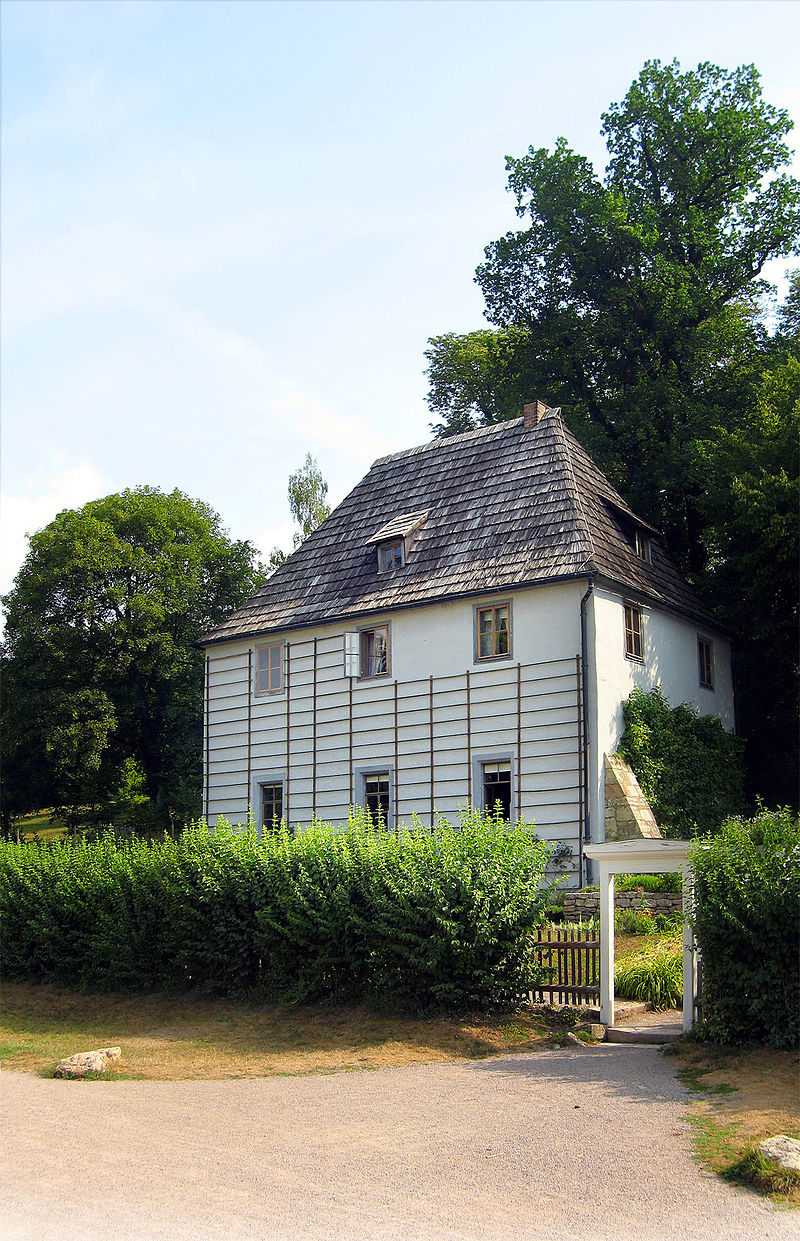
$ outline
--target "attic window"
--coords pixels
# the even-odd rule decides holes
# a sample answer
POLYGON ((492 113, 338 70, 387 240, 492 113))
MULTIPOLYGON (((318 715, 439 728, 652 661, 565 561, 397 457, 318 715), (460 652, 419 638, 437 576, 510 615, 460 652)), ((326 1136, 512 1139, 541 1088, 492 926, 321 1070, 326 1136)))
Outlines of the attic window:
POLYGON ((379 573, 389 572, 405 565, 409 552, 417 534, 427 517, 429 511, 424 510, 398 515, 382 526, 368 539, 366 543, 377 545, 377 558, 379 573))
POLYGON ((637 556, 648 563, 652 563, 652 552, 651 541, 648 535, 642 530, 638 528, 634 532, 634 547, 637 556))
POLYGON ((405 562, 405 544, 403 539, 398 539, 378 546, 378 562, 379 572, 387 572, 403 566, 405 562))

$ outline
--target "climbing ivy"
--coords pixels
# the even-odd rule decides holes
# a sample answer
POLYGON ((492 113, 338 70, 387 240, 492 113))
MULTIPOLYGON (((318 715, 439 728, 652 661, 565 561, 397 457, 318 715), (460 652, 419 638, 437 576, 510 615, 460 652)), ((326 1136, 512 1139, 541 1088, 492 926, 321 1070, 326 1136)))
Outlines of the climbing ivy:
POLYGON ((728 816, 741 814, 744 810, 742 759, 743 741, 725 730, 717 716, 701 716, 689 703, 673 707, 657 688, 647 693, 636 688, 623 705, 625 727, 619 751, 632 768, 662 830, 669 836, 687 838, 715 831, 728 816))

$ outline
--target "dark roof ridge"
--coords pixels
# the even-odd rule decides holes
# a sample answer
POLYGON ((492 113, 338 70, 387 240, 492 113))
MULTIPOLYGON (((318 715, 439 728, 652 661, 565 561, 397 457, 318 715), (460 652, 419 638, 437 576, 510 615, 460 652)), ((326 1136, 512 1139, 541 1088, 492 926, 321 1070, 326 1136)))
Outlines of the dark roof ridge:
POLYGON ((554 412, 558 415, 549 419, 554 425, 554 435, 563 453, 566 463, 567 484, 571 492, 579 524, 583 527, 582 531, 586 540, 589 554, 585 563, 588 568, 595 569, 595 547, 590 525, 585 510, 582 494, 576 479, 570 443, 563 420, 559 410, 554 412))
POLYGON ((573 463, 576 453, 581 460, 584 469, 591 472, 605 504, 610 505, 660 539, 662 536, 660 531, 634 511, 609 481, 588 452, 569 428, 562 422, 563 431, 570 450, 570 458, 573 463))
POLYGON ((496 433, 501 433, 510 427, 520 423, 524 420, 521 417, 509 420, 505 420, 455 435, 451 436, 441 436, 420 445, 392 454, 388 454, 378 458, 371 464, 371 469, 384 464, 453 444, 460 444, 470 440, 496 433))

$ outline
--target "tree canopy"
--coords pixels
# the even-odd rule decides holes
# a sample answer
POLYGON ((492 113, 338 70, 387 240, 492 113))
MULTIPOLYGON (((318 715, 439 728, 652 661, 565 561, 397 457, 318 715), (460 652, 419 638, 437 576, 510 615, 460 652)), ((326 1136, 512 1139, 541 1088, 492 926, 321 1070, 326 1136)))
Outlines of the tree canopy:
POLYGON ((552 151, 531 146, 525 156, 507 158, 508 185, 524 226, 489 244, 476 274, 491 327, 460 336, 449 332, 428 340, 429 408, 441 418, 434 432, 452 434, 520 415, 524 402, 538 396, 562 407, 567 422, 630 505, 663 534, 666 548, 731 628, 735 641, 741 727, 748 736, 749 790, 788 801, 796 798, 797 672, 797 369, 800 357, 800 276, 795 272, 773 328, 761 273, 767 260, 794 255, 800 235, 800 182, 788 175, 790 116, 763 100, 758 72, 752 65, 728 71, 705 62, 693 70, 649 60, 620 103, 612 104, 601 118, 609 159, 603 177, 561 138, 552 151))
POLYGON ((94 807, 107 813, 122 786, 136 783, 132 762, 158 819, 195 816, 200 810, 203 655, 194 645, 202 633, 245 599, 264 577, 250 543, 230 540, 210 506, 176 491, 166 494, 149 486, 88 502, 81 510, 65 510, 31 539, 29 551, 5 603, 7 619, 4 649, 3 745, 5 765, 3 817, 42 807, 94 807))
POLYGON ((748 65, 729 72, 706 63, 684 73, 678 64, 645 63, 621 104, 612 104, 601 119, 610 159, 603 178, 561 138, 553 151, 531 147, 525 156, 507 159, 508 185, 525 226, 489 244, 476 274, 494 331, 433 337, 428 351, 431 409, 445 418, 439 428, 444 434, 519 414, 523 397, 538 395, 562 406, 575 431, 642 515, 665 532, 671 548, 686 568, 699 569, 704 561, 698 507, 703 484, 694 467, 694 444, 727 417, 731 404, 747 409, 758 379, 758 354, 767 342, 755 305, 763 286, 757 279, 766 260, 790 254, 800 235, 800 183, 780 171, 788 162, 789 115, 762 100, 758 71, 748 65))

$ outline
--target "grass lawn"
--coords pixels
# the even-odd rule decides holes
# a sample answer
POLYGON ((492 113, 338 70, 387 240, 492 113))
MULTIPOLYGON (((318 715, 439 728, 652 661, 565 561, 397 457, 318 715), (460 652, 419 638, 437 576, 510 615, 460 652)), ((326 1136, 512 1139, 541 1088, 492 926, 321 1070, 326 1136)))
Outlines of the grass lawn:
MULTIPOLYGON (((58 1060, 77 1051, 112 1045, 121 1045, 124 1059, 104 1076, 154 1079, 219 1078, 322 1072, 477 1057, 548 1046, 561 1031, 539 1013, 525 1012, 502 1016, 411 1018, 377 1012, 362 1006, 311 1006, 293 1008, 277 1005, 248 1006, 190 995, 177 997, 79 994, 55 986, 5 983, 0 1020, 0 1057, 3 1069, 52 1073, 58 1060)), ((616 937, 616 955, 636 950, 653 936, 616 937)))
POLYGON ((20 839, 24 841, 29 841, 35 838, 42 840, 61 839, 67 834, 67 824, 61 819, 52 819, 49 811, 45 810, 35 815, 28 815, 19 820, 17 826, 19 831, 20 839))
POLYGON ((484 1056, 545 1045, 554 1029, 541 1015, 531 1013, 497 1016, 410 1018, 372 1011, 362 1006, 310 1006, 291 1008, 274 1005, 248 1006, 193 996, 172 997, 76 994, 53 986, 9 983, 4 986, 0 1040, 1 1067, 50 1074, 58 1060, 77 1051, 112 1045, 122 1046, 122 1061, 104 1076, 154 1079, 211 1079, 340 1071, 484 1056))
POLYGON ((689 1117, 693 1130, 698 1159, 727 1180, 750 1185, 766 1194, 775 1202, 795 1207, 800 1206, 800 1174, 777 1174, 765 1168, 755 1149, 762 1139, 779 1134, 800 1138, 800 1053, 793 1051, 776 1051, 765 1048, 727 1048, 687 1042, 675 1046, 679 1077, 694 1092, 689 1117))

